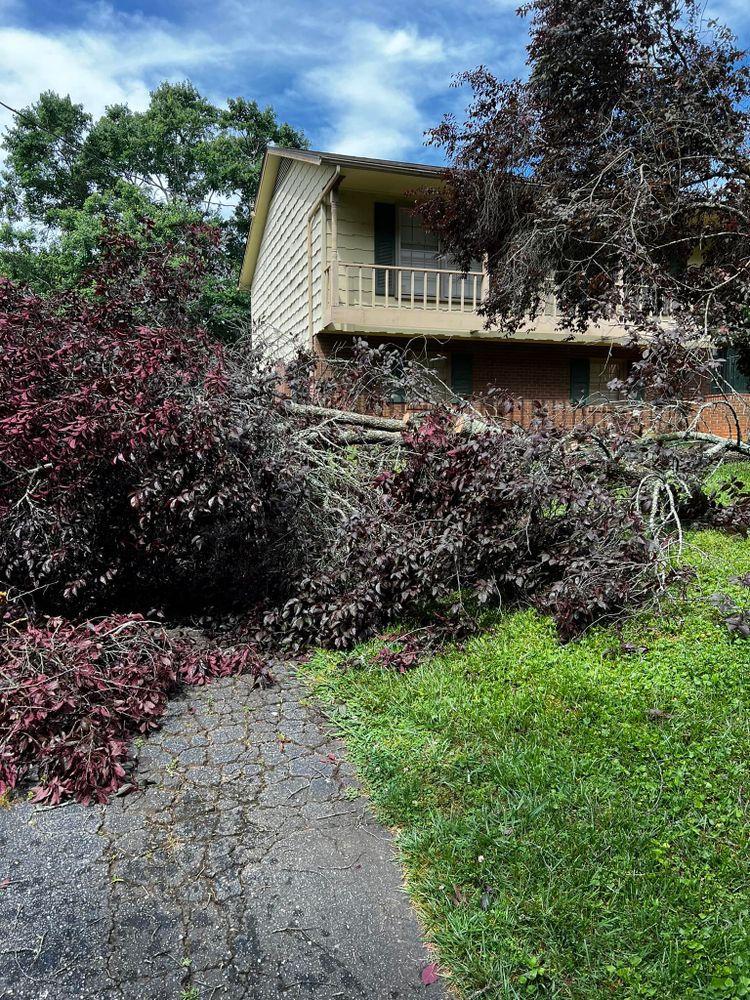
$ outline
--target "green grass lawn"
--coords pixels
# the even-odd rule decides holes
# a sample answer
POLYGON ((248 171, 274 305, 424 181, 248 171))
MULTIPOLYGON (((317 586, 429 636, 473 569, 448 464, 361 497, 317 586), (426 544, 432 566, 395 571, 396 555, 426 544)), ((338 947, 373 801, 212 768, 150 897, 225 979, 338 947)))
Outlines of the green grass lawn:
POLYGON ((750 996, 750 641, 732 641, 704 599, 720 589, 748 607, 750 590, 729 582, 730 577, 750 572, 750 542, 708 531, 691 535, 686 557, 698 570, 689 603, 671 599, 658 614, 639 615, 620 630, 594 629, 577 643, 561 647, 550 622, 529 611, 508 614, 464 649, 440 656, 403 676, 372 667, 341 672, 334 656, 319 654, 306 669, 320 699, 348 706, 338 719, 352 758, 383 821, 395 828, 411 894, 441 960, 463 997, 653 998, 728 998, 750 996), (622 642, 646 648, 624 653, 622 642))
POLYGON ((724 463, 708 477, 707 482, 708 492, 717 495, 720 500, 731 501, 732 497, 725 491, 724 484, 729 480, 741 483, 743 491, 750 492, 750 463, 746 460, 739 460, 724 463))

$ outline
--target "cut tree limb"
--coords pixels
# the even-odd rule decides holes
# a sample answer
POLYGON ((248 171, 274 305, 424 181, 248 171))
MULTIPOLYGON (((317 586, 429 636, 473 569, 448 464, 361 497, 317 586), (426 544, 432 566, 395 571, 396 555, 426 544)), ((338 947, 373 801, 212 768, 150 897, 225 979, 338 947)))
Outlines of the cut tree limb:
POLYGON ((736 439, 724 438, 718 435, 703 432, 689 431, 663 433, 658 435, 645 436, 640 440, 646 443, 653 441, 681 441, 706 443, 714 445, 717 450, 726 450, 735 451, 750 458, 750 445, 736 439))
POLYGON ((284 405, 289 412, 296 415, 322 419, 343 424, 358 426, 389 432, 402 432, 408 424, 408 417, 402 420, 371 415, 306 404, 302 404, 286 401, 284 405))
MULTIPOLYGON (((393 444, 401 433, 409 427, 410 421, 409 414, 403 419, 388 418, 325 407, 284 401, 286 409, 294 415, 321 420, 339 427, 338 439, 344 443, 393 444)), ((644 445, 656 441, 680 441, 709 444, 714 446, 717 451, 724 450, 735 451, 750 458, 750 445, 737 439, 691 430, 645 435, 639 439, 644 445)), ((506 427, 462 414, 456 420, 454 430, 467 436, 475 433, 508 431, 506 427)))

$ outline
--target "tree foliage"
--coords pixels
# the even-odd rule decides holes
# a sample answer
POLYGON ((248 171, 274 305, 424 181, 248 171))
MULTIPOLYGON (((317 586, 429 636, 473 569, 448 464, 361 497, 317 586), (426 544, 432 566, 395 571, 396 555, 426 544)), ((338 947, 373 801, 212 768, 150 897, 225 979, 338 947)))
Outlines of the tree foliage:
POLYGON ((179 603, 183 609, 241 595, 266 595, 283 576, 284 549, 305 543, 294 535, 295 511, 305 507, 291 480, 300 468, 285 461, 282 431, 273 418, 275 376, 247 347, 238 365, 191 320, 194 292, 215 249, 216 230, 196 225, 168 243, 150 245, 114 231, 100 242, 97 268, 86 277, 85 289, 43 298, 0 278, 0 503, 2 576, 22 591, 36 591, 39 604, 56 610, 179 603), (150 327, 139 321, 144 307, 153 319, 150 327))
POLYGON ((246 672, 265 684, 270 678, 263 661, 251 647, 195 649, 187 639, 137 615, 117 615, 79 624, 22 611, 15 602, 0 608, 0 633, 3 649, 3 687, 0 693, 0 796, 29 780, 36 782, 32 800, 53 806, 66 797, 83 802, 104 802, 127 782, 132 763, 129 759, 129 741, 158 727, 171 693, 181 683, 201 685, 211 678, 246 672))
POLYGON ((308 145, 303 134, 277 119, 273 109, 242 98, 230 99, 224 108, 212 104, 189 83, 164 83, 153 91, 147 109, 136 113, 124 105, 112 106, 97 120, 69 98, 47 91, 31 106, 22 110, 2 141, 5 154, 0 202, 4 220, 0 226, 0 272, 44 292, 75 285, 92 262, 99 238, 113 222, 133 237, 143 238, 142 219, 148 217, 156 223, 148 232, 149 241, 169 240, 173 227, 208 222, 216 226, 222 236, 205 277, 202 320, 212 332, 231 340, 247 321, 247 298, 236 291, 237 274, 258 184, 263 154, 269 143, 299 147, 308 145))
MULTIPOLYGON (((336 550, 327 554, 291 601, 269 618, 287 642, 346 648, 402 621, 417 621, 422 627, 447 614, 451 629, 464 628, 480 607, 530 604, 553 616, 563 639, 573 638, 594 622, 605 621, 654 597, 671 577, 670 551, 681 522, 714 517, 720 512, 702 490, 706 458, 702 453, 663 448, 656 440, 640 444, 627 426, 602 426, 598 443, 588 427, 575 428, 572 433, 556 426, 540 405, 528 431, 493 422, 468 430, 447 413, 433 412, 405 437, 406 453, 399 464, 376 479, 377 503, 373 510, 359 512, 343 526, 336 550)), ((747 497, 732 514, 735 530, 748 529, 747 497)))
MULTIPOLYGON (((498 395, 491 401, 494 418, 477 412, 470 401, 447 403, 408 422, 369 413, 392 397, 394 385, 421 396, 426 372, 359 343, 351 359, 337 358, 328 379, 320 380, 311 358, 298 358, 285 371, 243 343, 231 350, 195 326, 194 305, 218 238, 216 228, 193 223, 156 242, 111 228, 99 239, 92 265, 76 287, 47 297, 0 278, 0 675, 0 791, 33 776, 40 800, 105 798, 126 779, 127 737, 158 723, 168 693, 179 679, 194 684, 235 669, 262 675, 265 653, 316 644, 345 648, 410 619, 420 628, 420 640, 390 648, 380 660, 389 670, 413 667, 425 646, 474 628, 480 608, 530 604, 552 615, 564 640, 659 596, 669 579, 684 523, 707 518, 734 530, 750 531, 750 499, 740 483, 723 482, 720 499, 703 489, 706 467, 719 460, 714 437, 687 448, 684 433, 647 436, 628 412, 609 414, 598 427, 557 428, 540 406, 530 427, 516 427, 507 419, 513 404, 498 395), (195 649, 139 616, 160 614, 173 624, 195 619, 233 634, 232 648, 195 649)), ((718 447, 747 453, 748 446, 728 440, 718 447)))
POLYGON ((483 67, 462 75, 457 82, 470 84, 475 94, 464 124, 448 117, 430 136, 451 158, 447 189, 428 196, 420 207, 448 250, 467 268, 472 258, 486 258, 490 285, 485 306, 486 319, 512 332, 538 313, 546 290, 556 293, 564 323, 575 331, 616 310, 639 335, 657 333, 659 311, 670 309, 685 350, 707 333, 714 343, 733 341, 747 353, 746 317, 750 287, 747 270, 750 206, 748 199, 750 116, 750 70, 730 31, 703 18, 703 6, 691 0, 609 0, 595 5, 578 0, 536 0, 521 9, 530 18, 529 79, 504 82, 483 67))

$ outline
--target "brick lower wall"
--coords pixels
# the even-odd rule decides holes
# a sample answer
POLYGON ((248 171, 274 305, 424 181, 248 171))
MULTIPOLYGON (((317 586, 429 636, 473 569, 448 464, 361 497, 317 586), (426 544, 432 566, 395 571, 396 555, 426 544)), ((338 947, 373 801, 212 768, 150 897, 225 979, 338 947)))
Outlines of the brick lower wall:
POLYGON ((728 401, 723 396, 709 396, 701 406, 695 408, 697 418, 696 429, 724 437, 738 438, 745 441, 750 441, 750 393, 736 395, 728 401))
MULTIPOLYGON (((556 425, 569 428, 579 425, 591 427, 604 424, 627 423, 639 431, 652 431, 661 432, 691 430, 746 441, 750 440, 750 394, 741 394, 729 400, 722 396, 707 396, 699 402, 689 400, 666 407, 656 407, 646 403, 575 405, 570 402, 552 399, 541 400, 543 407, 556 425)), ((538 412, 535 400, 521 399, 515 402, 513 411, 507 418, 508 422, 528 427, 538 412)))
MULTIPOLYGON (((569 344, 522 344, 510 341, 474 343, 458 340, 441 343, 416 337, 412 342, 417 353, 421 353, 427 344, 428 354, 450 357, 455 354, 470 355, 472 359, 474 392, 481 397, 491 388, 506 390, 513 397, 553 399, 569 401, 570 395, 570 361, 577 358, 603 358, 610 357, 632 361, 637 355, 633 351, 569 344)), ((320 335, 317 339, 317 348, 323 357, 329 357, 333 351, 346 346, 347 341, 333 336, 320 335)), ((409 342, 404 339, 368 338, 373 347, 387 342, 402 348, 409 342)))
MULTIPOLYGON (((514 397, 570 401, 570 362, 575 359, 606 358, 609 353, 606 348, 566 345, 484 343, 465 351, 473 357, 474 391, 481 396, 492 387, 505 390, 514 397)), ((620 349, 611 351, 611 357, 631 361, 634 355, 620 349)))
MULTIPOLYGON (((578 424, 593 426, 604 421, 633 421, 644 430, 683 430, 690 426, 695 430, 727 437, 750 440, 750 394, 733 396, 730 407, 723 396, 703 396, 701 403, 690 400, 668 409, 653 407, 647 403, 574 405, 570 399, 570 363, 575 358, 605 358, 609 356, 631 363, 638 355, 618 347, 612 349, 570 344, 522 344, 510 342, 468 343, 464 340, 442 343, 427 342, 429 353, 450 356, 453 352, 472 356, 474 392, 481 397, 491 388, 506 390, 516 401, 509 421, 527 427, 535 414, 535 401, 539 400, 557 425, 571 428, 578 424)), ((316 348, 322 359, 351 341, 320 335, 316 348)), ((391 343, 402 348, 407 341, 393 338, 368 338, 371 344, 391 343)), ((386 407, 386 415, 401 417, 408 408, 399 403, 386 407)), ((415 341, 418 353, 424 349, 425 339, 415 341)))

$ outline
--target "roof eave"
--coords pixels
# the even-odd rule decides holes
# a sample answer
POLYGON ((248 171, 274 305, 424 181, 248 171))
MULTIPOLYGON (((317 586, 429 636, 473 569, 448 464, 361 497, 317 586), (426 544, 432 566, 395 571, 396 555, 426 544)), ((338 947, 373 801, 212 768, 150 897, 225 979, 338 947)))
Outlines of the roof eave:
POLYGON ((259 253, 262 236, 270 206, 271 196, 279 165, 280 158, 270 155, 272 150, 266 149, 262 164, 256 201, 251 216, 251 223, 248 231, 239 280, 239 289, 250 290, 259 253))
POLYGON ((257 197, 247 238, 239 280, 239 289, 250 290, 253 279, 280 161, 285 158, 300 160, 317 166, 328 165, 335 167, 375 171, 438 179, 444 177, 445 169, 433 165, 342 155, 311 150, 303 150, 275 146, 266 148, 262 164, 257 197))

